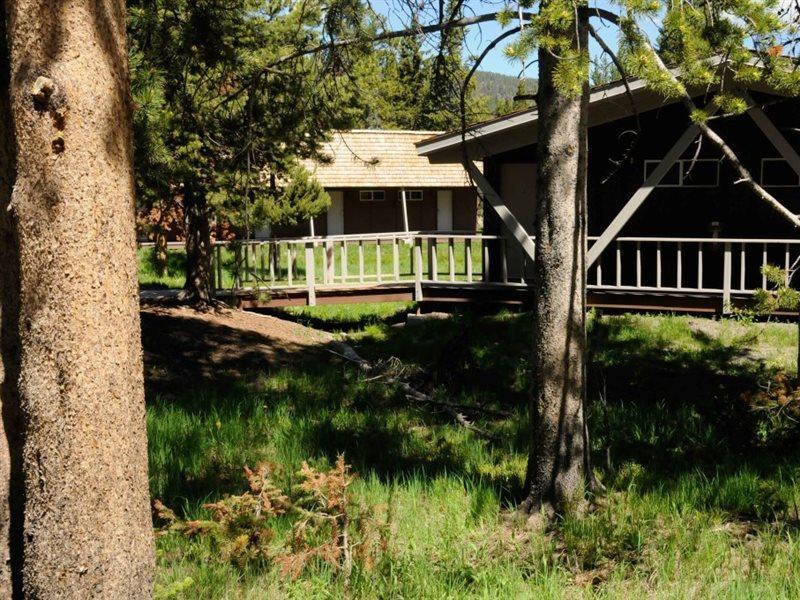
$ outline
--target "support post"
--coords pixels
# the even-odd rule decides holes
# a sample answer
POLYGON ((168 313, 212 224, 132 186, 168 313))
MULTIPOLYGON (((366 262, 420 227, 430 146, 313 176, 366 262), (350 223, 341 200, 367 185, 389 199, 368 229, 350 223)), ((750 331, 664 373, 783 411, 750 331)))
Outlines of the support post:
POLYGON ((409 225, 407 209, 407 205, 406 190, 402 188, 400 192, 402 208, 402 213, 404 230, 407 234, 409 231, 409 225))

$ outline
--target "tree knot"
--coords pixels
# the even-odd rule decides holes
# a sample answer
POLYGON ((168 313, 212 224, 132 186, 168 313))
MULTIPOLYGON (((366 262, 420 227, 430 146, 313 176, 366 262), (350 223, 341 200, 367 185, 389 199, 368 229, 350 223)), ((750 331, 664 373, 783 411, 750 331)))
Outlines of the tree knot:
POLYGON ((38 112, 53 111, 57 111, 63 108, 66 102, 64 95, 55 81, 49 77, 43 76, 38 76, 31 88, 31 96, 34 107, 38 112))

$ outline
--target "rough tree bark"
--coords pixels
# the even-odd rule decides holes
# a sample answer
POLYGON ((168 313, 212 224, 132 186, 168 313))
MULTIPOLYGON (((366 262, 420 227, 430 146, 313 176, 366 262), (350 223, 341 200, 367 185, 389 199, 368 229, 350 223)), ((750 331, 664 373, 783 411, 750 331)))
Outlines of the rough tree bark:
POLYGON ((184 192, 184 208, 186 215, 186 279, 181 299, 201 307, 211 306, 214 300, 214 286, 212 264, 212 248, 207 200, 202 192, 191 185, 186 185, 184 192))
MULTIPOLYGON (((534 288, 535 295, 532 370, 533 381, 531 442, 526 480, 526 498, 520 509, 526 512, 542 511, 550 513, 564 509, 583 491, 588 469, 588 449, 584 409, 585 293, 585 165, 585 98, 568 96, 558 90, 553 78, 559 59, 544 48, 538 52, 540 74, 537 101, 539 111, 537 204, 535 220, 536 250, 534 288)), ((558 33, 572 36, 574 47, 586 47, 588 19, 582 10, 576 30, 558 33)))
POLYGON ((3 476, 11 472, 10 557, 14 596, 36 598, 148 598, 152 592, 153 538, 149 507, 142 362, 136 266, 130 101, 125 33, 125 4, 120 0, 4 0, 3 11, 8 78, 2 92, 11 99, 0 107, 4 131, 0 207, 3 368, 2 396, 5 436, 10 443, 10 468, 3 463, 3 476), (17 409, 24 427, 8 429, 17 409))

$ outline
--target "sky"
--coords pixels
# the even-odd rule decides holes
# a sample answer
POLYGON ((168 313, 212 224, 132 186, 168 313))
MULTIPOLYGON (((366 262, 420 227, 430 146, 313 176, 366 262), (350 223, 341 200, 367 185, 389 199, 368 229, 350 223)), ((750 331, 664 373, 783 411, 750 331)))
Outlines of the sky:
MULTIPOLYGON (((496 37, 504 30, 497 23, 491 22, 468 28, 466 39, 466 53, 477 55, 496 37)), ((481 69, 519 77, 522 66, 519 61, 510 61, 503 55, 503 49, 509 42, 501 42, 482 63, 481 69)), ((408 24, 408 15, 400 12, 397 0, 372 0, 372 5, 376 12, 388 17, 390 26, 397 29, 408 24)), ((500 10, 507 3, 495 0, 467 0, 466 5, 472 8, 476 14, 500 10)), ((610 25, 605 25, 596 20, 592 23, 609 46, 616 49, 616 30, 610 25)), ((651 38, 655 41, 658 27, 656 22, 645 22, 640 24, 651 38)), ((591 5, 619 12, 608 0, 590 0, 591 5)), ((594 57, 602 53, 596 42, 591 41, 590 52, 594 57)), ((527 68, 525 76, 536 77, 536 65, 527 68)), ((433 52, 434 48, 430 46, 426 49, 433 52)))

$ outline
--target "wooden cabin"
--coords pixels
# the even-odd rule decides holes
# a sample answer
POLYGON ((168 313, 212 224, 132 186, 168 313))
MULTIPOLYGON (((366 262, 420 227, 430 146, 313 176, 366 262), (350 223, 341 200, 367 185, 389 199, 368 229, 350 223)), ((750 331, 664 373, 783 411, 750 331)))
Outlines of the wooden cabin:
MULTIPOLYGON (((760 265, 766 262, 788 267, 800 253, 798 230, 738 181, 738 176, 721 158, 721 153, 699 134, 681 101, 662 99, 639 81, 630 81, 631 95, 619 81, 591 90, 589 116, 588 216, 590 285, 614 283, 619 287, 677 290, 689 287, 721 288, 723 279, 732 280, 733 289, 751 289, 761 281, 760 265)), ((531 258, 522 250, 517 225, 529 235, 533 230, 536 201, 536 143, 538 116, 535 108, 475 125, 467 131, 464 145, 461 131, 434 136, 417 144, 418 153, 436 163, 458 163, 466 156, 483 162, 484 233, 501 235, 508 240, 507 272, 502 277, 525 279, 531 277, 531 258), (513 216, 511 225, 501 219, 498 204, 513 216)), ((800 213, 800 98, 781 96, 776 90, 761 86, 747 90, 752 108, 740 116, 712 118, 710 124, 731 146, 757 180, 794 214, 800 213)), ((693 93, 697 106, 713 108, 712 95, 696 89, 693 93)))
MULTIPOLYGON (((316 236, 411 231, 474 231, 477 226, 477 193, 461 163, 432 164, 426 157, 418 155, 415 144, 438 133, 419 131, 353 130, 334 133, 332 139, 325 145, 324 153, 331 161, 326 163, 309 161, 304 163, 331 196, 332 204, 326 213, 314 219, 314 232, 316 236)), ((304 223, 294 228, 275 228, 270 234, 278 237, 310 235, 310 224, 304 223)))

